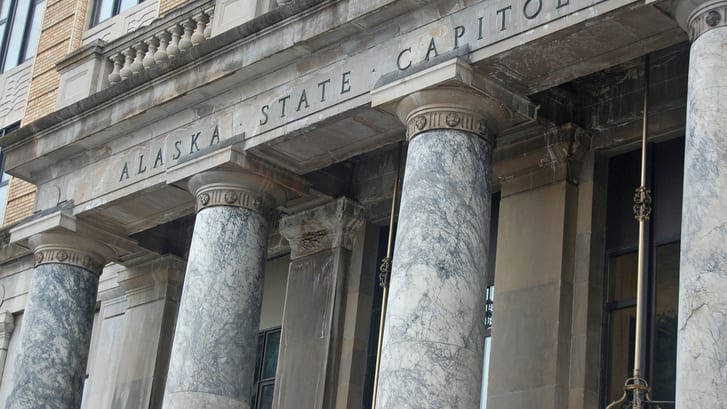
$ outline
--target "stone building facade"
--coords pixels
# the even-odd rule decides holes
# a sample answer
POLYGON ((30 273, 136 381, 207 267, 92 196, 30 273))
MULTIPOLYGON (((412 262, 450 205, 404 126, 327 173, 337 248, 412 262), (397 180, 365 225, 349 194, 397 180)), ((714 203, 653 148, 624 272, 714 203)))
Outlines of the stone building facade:
MULTIPOLYGON (((7 408, 270 408, 285 409, 362 408, 380 408, 598 409, 620 396, 637 348, 644 350, 642 366, 655 398, 680 409, 723 407, 727 399, 724 338, 727 334, 727 249, 724 244, 727 209, 727 145, 723 107, 727 90, 727 3, 721 0, 188 0, 35 0, 40 26, 35 56, 3 74, 3 82, 24 69, 25 88, 2 95, 23 100, 0 103, 3 125, 21 122, 0 138, 5 172, 13 176, 0 245, 0 406, 7 408), (635 346, 637 225, 632 214, 634 190, 639 184, 644 112, 649 146, 645 162, 654 205, 646 236, 645 337, 635 346), (379 287, 379 265, 392 238, 394 248, 387 293, 379 287)), ((27 55, 35 38, 29 33, 22 42, 27 55)))

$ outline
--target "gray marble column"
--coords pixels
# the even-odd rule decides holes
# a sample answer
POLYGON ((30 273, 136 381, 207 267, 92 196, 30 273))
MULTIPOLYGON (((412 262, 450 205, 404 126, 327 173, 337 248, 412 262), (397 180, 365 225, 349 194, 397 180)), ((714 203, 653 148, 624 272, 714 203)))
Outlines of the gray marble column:
POLYGON ((113 257, 111 250, 85 238, 65 233, 42 233, 28 239, 35 252, 35 265, 20 335, 20 346, 15 364, 14 383, 8 399, 8 409, 35 409, 39 408, 76 409, 80 407, 100 273, 105 263, 113 257))
POLYGON ((230 409, 249 408, 252 388, 263 279, 263 271, 266 254, 269 223, 266 212, 276 201, 263 189, 264 183, 254 183, 250 176, 236 171, 209 171, 192 177, 189 183, 190 191, 194 192, 197 200, 197 213, 175 333, 163 407, 167 409, 230 409))
POLYGON ((681 1, 677 10, 677 16, 690 35, 692 42, 689 69, 681 248, 676 400, 678 409, 701 408, 727 408, 727 289, 727 176, 727 60, 724 53, 727 48, 727 1, 681 1))
POLYGON ((342 198, 327 204, 282 218, 280 229, 281 233, 291 244, 291 261, 287 284, 278 366, 276 374, 277 381, 273 407, 279 409, 318 409, 334 407, 337 398, 339 374, 345 376, 352 365, 339 366, 339 360, 343 347, 345 303, 357 301, 346 297, 346 284, 351 273, 351 251, 364 221, 362 207, 349 199, 342 198))
POLYGON ((383 344, 377 402, 377 409, 434 409, 449 408, 474 409, 479 407, 482 371, 487 253, 488 249, 491 187, 492 139, 496 124, 486 113, 474 110, 487 105, 479 97, 462 90, 445 88, 416 92, 399 103, 399 116, 406 121, 410 140, 403 184, 383 344))

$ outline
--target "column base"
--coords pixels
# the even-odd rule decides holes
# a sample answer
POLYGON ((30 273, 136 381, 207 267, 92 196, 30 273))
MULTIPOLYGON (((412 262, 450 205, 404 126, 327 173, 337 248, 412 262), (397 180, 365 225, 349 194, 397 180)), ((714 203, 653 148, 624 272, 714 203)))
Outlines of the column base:
POLYGON ((205 409, 209 408, 222 409, 250 409, 250 402, 242 402, 231 398, 204 392, 180 392, 176 393, 167 394, 163 407, 165 409, 205 409))

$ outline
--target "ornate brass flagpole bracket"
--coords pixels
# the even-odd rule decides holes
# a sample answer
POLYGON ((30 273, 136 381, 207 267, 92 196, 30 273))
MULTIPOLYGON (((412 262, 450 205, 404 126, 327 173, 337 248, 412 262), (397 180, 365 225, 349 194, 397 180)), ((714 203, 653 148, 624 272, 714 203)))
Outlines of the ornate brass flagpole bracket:
POLYGON ((646 187, 647 153, 649 71, 650 67, 648 54, 646 55, 644 65, 643 113, 641 147, 641 174, 640 185, 635 191, 633 210, 635 219, 639 222, 639 228, 636 309, 636 328, 633 376, 624 382, 624 392, 621 398, 609 404, 605 409, 629 408, 633 409, 652 408, 661 408, 660 404, 673 403, 664 401, 652 401, 650 397, 650 387, 648 383, 641 375, 641 370, 643 346, 643 335, 644 325, 643 321, 645 298, 644 290, 645 274, 645 246, 646 222, 650 220, 652 200, 650 190, 646 187))

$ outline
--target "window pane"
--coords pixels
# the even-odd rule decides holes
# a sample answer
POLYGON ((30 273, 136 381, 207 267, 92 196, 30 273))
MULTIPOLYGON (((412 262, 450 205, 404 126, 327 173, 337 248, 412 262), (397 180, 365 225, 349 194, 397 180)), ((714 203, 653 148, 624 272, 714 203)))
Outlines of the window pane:
POLYGON ((45 6, 45 2, 43 1, 36 5, 32 13, 33 13, 30 28, 29 26, 28 38, 23 58, 23 62, 31 58, 35 55, 41 28, 42 17, 43 17, 45 6))
POLYGON ((264 333, 259 333, 257 338, 256 355, 256 360, 254 376, 256 380, 258 379, 260 372, 262 361, 262 357, 264 342, 264 337, 265 339, 264 333))
POLYGON ((261 379, 267 379, 274 378, 275 376, 278 358, 280 338, 280 331, 268 333, 267 338, 263 370, 261 379))
POLYGON ((9 13, 10 3, 11 5, 11 0, 0 0, 0 19, 4 19, 8 17, 9 13))
POLYGON ((656 247, 656 289, 653 352, 653 378, 650 383, 654 386, 652 397, 656 400, 673 401, 675 397, 677 328, 678 297, 679 284, 679 242, 656 247))
POLYGON ((260 409, 271 409, 272 405, 274 388, 274 384, 272 383, 261 386, 260 401, 258 407, 260 409))
POLYGON ((16 12, 12 20, 11 28, 5 63, 3 70, 6 71, 17 66, 19 62, 24 33, 30 7, 30 1, 26 0, 17 2, 16 12))
POLYGON ((95 0, 95 10, 94 25, 107 19, 113 16, 113 0, 95 0))
POLYGON ((634 355, 636 311, 634 307, 613 311, 610 315, 609 364, 607 402, 611 402, 620 398, 623 393, 623 385, 626 379, 632 376, 634 355))
POLYGON ((119 9, 119 13, 120 13, 140 3, 140 1, 138 0, 121 0, 119 9))
POLYGON ((608 302, 632 299, 636 298, 637 279, 637 267, 638 257, 636 252, 611 257, 609 261, 609 279, 608 302))

